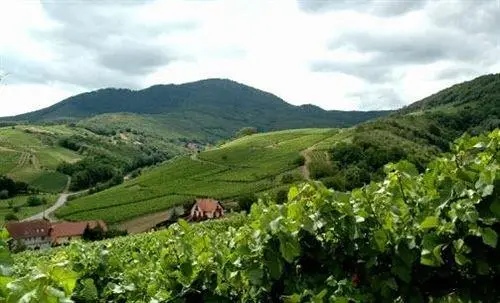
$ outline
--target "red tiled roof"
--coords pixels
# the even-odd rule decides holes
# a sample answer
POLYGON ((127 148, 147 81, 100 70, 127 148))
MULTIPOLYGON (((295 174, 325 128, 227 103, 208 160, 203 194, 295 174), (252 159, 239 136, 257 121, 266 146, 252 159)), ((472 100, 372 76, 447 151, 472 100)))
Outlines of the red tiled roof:
POLYGON ((23 222, 10 222, 6 223, 6 227, 10 235, 14 239, 21 239, 25 238, 36 237, 49 236, 51 225, 49 221, 41 219, 43 220, 35 220, 23 222))
POLYGON ((101 220, 96 221, 88 221, 70 222, 66 222, 56 223, 52 224, 52 229, 51 236, 54 240, 59 237, 82 236, 87 226, 94 228, 99 224, 103 230, 107 232, 107 227, 105 223, 101 220))
POLYGON ((220 206, 220 204, 217 200, 209 199, 196 199, 196 203, 195 206, 198 206, 199 210, 203 212, 215 212, 218 206, 220 206))

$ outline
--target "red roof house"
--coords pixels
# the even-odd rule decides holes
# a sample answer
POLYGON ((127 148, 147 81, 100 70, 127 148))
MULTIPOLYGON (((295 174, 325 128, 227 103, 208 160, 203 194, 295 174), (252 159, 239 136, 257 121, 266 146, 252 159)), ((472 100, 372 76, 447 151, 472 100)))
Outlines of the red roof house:
POLYGON ((96 220, 94 221, 65 222, 55 223, 52 224, 52 231, 50 235, 52 239, 52 243, 55 245, 59 245, 64 244, 76 239, 80 239, 84 233, 86 228, 89 227, 91 230, 99 226, 101 227, 103 231, 107 231, 107 227, 105 223, 101 220, 96 220))
POLYGON ((196 199, 196 203, 194 204, 192 208, 189 216, 189 220, 194 221, 199 221, 209 219, 218 218, 224 216, 224 210, 222 206, 219 201, 212 199, 196 199))
POLYGON ((29 248, 34 249, 38 249, 48 247, 50 247, 51 240, 50 238, 51 228, 51 224, 49 221, 41 219, 42 220, 36 220, 21 222, 7 222, 5 226, 10 235, 14 240, 19 242, 29 248))

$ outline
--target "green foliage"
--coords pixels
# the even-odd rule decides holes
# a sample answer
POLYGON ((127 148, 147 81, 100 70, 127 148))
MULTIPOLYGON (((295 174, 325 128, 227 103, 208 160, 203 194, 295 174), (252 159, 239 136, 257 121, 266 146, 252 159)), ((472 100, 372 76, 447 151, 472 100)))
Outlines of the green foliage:
POLYGON ((286 202, 288 198, 288 191, 283 189, 276 191, 276 195, 274 201, 278 204, 282 204, 286 202))
POLYGON ((257 128, 253 127, 244 127, 237 131, 234 137, 237 138, 238 138, 251 135, 258 133, 258 132, 257 128))
POLYGON ((240 210, 248 212, 250 211, 252 205, 258 201, 258 199, 256 195, 254 194, 245 194, 247 195, 240 196, 238 199, 238 205, 240 210))
POLYGON ((26 202, 28 206, 33 207, 43 205, 47 203, 46 199, 43 197, 33 196, 29 196, 26 202))
MULTIPOLYGON (((182 220, 165 231, 90 244, 74 243, 68 247, 43 254, 26 253, 17 255, 13 276, 8 279, 16 285, 37 273, 36 268, 49 268, 66 261, 66 270, 78 273, 69 276, 70 286, 80 285, 72 289, 74 298, 87 293, 95 300, 96 293, 100 301, 164 301, 271 302, 276 301, 297 302, 497 302, 500 298, 500 292, 496 286, 500 276, 498 238, 500 230, 500 162, 500 129, 486 136, 461 138, 452 149, 453 154, 436 159, 422 175, 411 162, 403 161, 385 167, 386 176, 382 182, 373 182, 350 193, 331 191, 317 183, 291 188, 288 194, 288 201, 282 205, 265 202, 254 204, 248 217, 243 220, 223 220, 191 225, 182 220)), ((6 296, 19 289, 26 293, 39 287, 30 283, 30 288, 3 288, 6 296)))
POLYGON ((7 213, 4 217, 4 219, 6 222, 9 221, 19 221, 19 218, 13 213, 7 213))
POLYGON ((67 176, 56 171, 46 171, 39 176, 30 183, 32 187, 41 191, 49 193, 58 193, 63 191, 66 187, 68 180, 67 176))
POLYGON ((295 178, 301 179, 298 168, 292 161, 301 151, 338 133, 335 129, 302 129, 252 135, 235 140, 217 149, 205 151, 190 157, 180 157, 155 168, 144 170, 141 175, 118 186, 73 200, 67 205, 57 210, 56 215, 67 220, 83 220, 102 219, 109 223, 113 223, 161 210, 165 210, 173 206, 191 202, 194 197, 211 197, 221 200, 237 200, 239 196, 258 193, 283 186, 281 177, 291 173, 295 178))

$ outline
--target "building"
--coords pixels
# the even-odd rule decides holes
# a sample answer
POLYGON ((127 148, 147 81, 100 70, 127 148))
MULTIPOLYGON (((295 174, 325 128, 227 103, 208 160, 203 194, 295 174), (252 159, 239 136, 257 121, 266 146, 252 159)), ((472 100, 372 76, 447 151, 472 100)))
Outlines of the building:
POLYGON ((224 216, 224 210, 222 206, 219 201, 212 199, 196 199, 196 201, 192 208, 188 219, 191 221, 198 221, 217 218, 224 216))
POLYGON ((38 249, 47 248, 54 246, 66 244, 73 240, 81 239, 87 227, 93 229, 99 226, 105 233, 107 230, 107 226, 102 220, 73 222, 66 222, 52 223, 47 220, 31 220, 33 221, 15 222, 9 222, 5 225, 13 241, 13 247, 25 247, 29 249, 38 249))
POLYGON ((50 236, 51 230, 51 224, 48 220, 40 219, 42 220, 37 220, 21 222, 6 222, 6 228, 14 241, 14 245, 16 246, 20 245, 30 249, 36 249, 47 248, 51 246, 52 241, 50 236))
POLYGON ((105 233, 107 231, 107 227, 105 223, 101 220, 94 221, 65 222, 53 223, 50 236, 52 240, 52 245, 54 246, 67 244, 71 241, 81 239, 84 233, 86 228, 93 229, 99 226, 105 233))

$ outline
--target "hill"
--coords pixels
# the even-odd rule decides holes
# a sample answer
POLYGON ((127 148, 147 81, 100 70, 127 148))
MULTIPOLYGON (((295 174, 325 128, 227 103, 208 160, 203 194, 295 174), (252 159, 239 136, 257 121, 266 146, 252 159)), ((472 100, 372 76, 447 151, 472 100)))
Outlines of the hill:
POLYGON ((3 278, 4 295, 11 302, 29 294, 50 301, 73 299, 78 302, 292 302, 499 302, 500 294, 497 286, 500 278, 498 235, 500 231, 500 210, 499 163, 500 131, 496 130, 487 136, 460 139, 452 149, 454 153, 435 159, 424 174, 419 174, 414 166, 405 161, 389 165, 385 179, 346 193, 330 191, 318 183, 291 188, 284 204, 265 201, 253 206, 249 216, 233 216, 226 219, 190 224, 183 220, 163 231, 91 243, 79 242, 57 249, 16 254, 13 263, 4 248, 4 275, 13 274, 3 278))
MULTIPOLYGON (((490 100, 490 108, 486 112, 479 101, 462 102, 463 109, 475 115, 473 120, 459 110, 450 111, 448 105, 456 103, 420 102, 415 104, 428 104, 423 112, 420 106, 408 107, 387 117, 363 123, 349 129, 304 129, 267 133, 249 136, 228 143, 219 148, 203 152, 192 158, 187 157, 176 159, 150 171, 145 171, 141 177, 117 187, 73 201, 65 208, 60 209, 58 215, 65 219, 103 219, 109 222, 118 222, 181 204, 190 204, 194 197, 207 196, 223 199, 237 199, 248 193, 272 193, 272 196, 292 183, 306 179, 320 180, 331 188, 346 191, 383 178, 385 164, 405 159, 414 164, 423 172, 429 161, 442 152, 449 151, 450 144, 466 130, 475 131, 486 130, 483 121, 485 114, 498 119, 497 113, 500 102, 495 102, 497 87, 484 79, 495 80, 498 76, 492 75, 454 86, 452 91, 457 100, 465 100, 459 93, 468 91, 462 87, 474 86, 481 91, 484 100, 490 100)), ((450 88, 432 97, 448 95, 450 88)))
MULTIPOLYGON (((231 137, 238 129, 248 126, 255 127, 262 131, 315 127, 346 127, 387 114, 389 111, 358 112, 354 111, 326 111, 313 105, 294 106, 271 94, 233 81, 222 79, 209 79, 180 85, 157 85, 138 91, 108 88, 73 96, 45 109, 13 117, 2 118, 1 121, 25 121, 32 122, 66 120, 80 120, 104 114, 109 114, 98 118, 99 121, 112 120, 105 123, 112 126, 114 118, 113 113, 133 113, 138 125, 145 119, 183 136, 208 140, 214 140, 231 137)), ((88 124, 93 120, 83 123, 88 124)))
POLYGON ((14 180, 28 183, 31 187, 46 192, 60 192, 65 188, 68 181, 68 176, 72 176, 72 185, 73 189, 85 188, 111 179, 111 175, 96 180, 96 175, 103 172, 103 168, 107 168, 114 173, 121 175, 143 166, 166 160, 184 152, 183 147, 141 134, 113 132, 108 134, 97 134, 81 127, 62 125, 36 125, 32 124, 0 127, 0 175, 6 175, 14 180), (99 170, 93 174, 89 172, 99 170))
POLYGON ((236 200, 242 196, 255 193, 264 193, 288 188, 290 184, 304 179, 299 166, 304 165, 300 152, 340 133, 336 129, 299 129, 252 135, 235 140, 218 148, 187 156, 177 158, 158 167, 143 171, 142 175, 113 188, 69 202, 66 206, 59 209, 56 214, 58 217, 69 220, 81 220, 91 218, 100 218, 109 223, 116 223, 142 215, 166 209, 176 205, 190 204, 195 197, 210 197, 227 200, 236 200))

